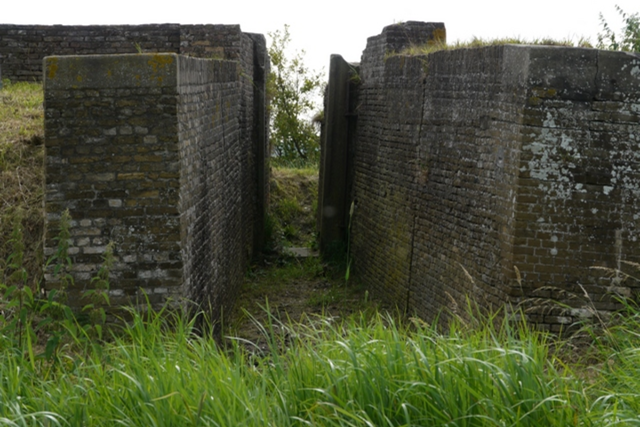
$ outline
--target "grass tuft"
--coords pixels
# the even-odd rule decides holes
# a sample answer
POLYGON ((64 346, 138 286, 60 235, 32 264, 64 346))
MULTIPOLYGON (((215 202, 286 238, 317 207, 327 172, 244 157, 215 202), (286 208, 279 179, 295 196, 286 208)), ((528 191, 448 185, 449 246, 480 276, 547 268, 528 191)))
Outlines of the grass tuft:
POLYGON ((443 50, 450 50, 474 48, 479 48, 489 46, 512 44, 523 45, 533 45, 556 46, 592 48, 593 47, 587 39, 581 39, 576 42, 570 39, 558 40, 547 38, 528 40, 515 37, 507 38, 484 39, 475 37, 470 41, 457 41, 449 44, 440 42, 436 43, 431 42, 423 45, 412 45, 393 55, 404 55, 413 56, 426 55, 443 50))

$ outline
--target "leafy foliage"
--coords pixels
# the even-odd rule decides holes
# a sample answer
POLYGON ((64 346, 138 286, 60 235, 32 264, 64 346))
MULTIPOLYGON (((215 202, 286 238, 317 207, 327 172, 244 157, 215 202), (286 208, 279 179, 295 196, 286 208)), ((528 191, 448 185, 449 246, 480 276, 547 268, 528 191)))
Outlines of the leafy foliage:
POLYGON ((114 262, 113 245, 109 245, 104 255, 104 262, 97 274, 91 281, 94 288, 82 291, 82 297, 90 302, 82 308, 82 312, 88 313, 88 323, 77 316, 66 302, 66 289, 74 284, 70 272, 72 267, 68 252, 70 216, 67 210, 61 216, 59 235, 55 238, 58 243, 57 252, 48 259, 46 269, 52 273, 51 277, 58 285, 46 292, 39 281, 32 287, 28 286, 28 273, 24 265, 25 248, 20 211, 14 218, 14 226, 9 243, 11 254, 4 260, 0 258, 0 348, 10 348, 27 355, 30 368, 36 370, 36 365, 60 362, 66 346, 90 343, 103 338, 103 327, 106 323, 106 313, 104 307, 109 305, 109 272, 114 262))
POLYGON ((282 31, 278 30, 269 34, 271 41, 269 52, 271 59, 272 70, 269 75, 268 84, 268 90, 270 102, 270 134, 273 155, 280 160, 291 161, 302 160, 302 163, 318 163, 320 150, 319 137, 316 127, 308 118, 317 108, 314 97, 319 94, 323 86, 320 74, 313 71, 306 67, 303 61, 304 51, 296 52, 292 58, 287 57, 287 49, 291 41, 288 24, 282 31))
POLYGON ((598 48, 618 51, 633 52, 640 52, 640 14, 636 13, 632 14, 625 13, 618 5, 614 6, 622 18, 624 25, 620 34, 616 35, 601 13, 599 16, 603 29, 602 33, 598 33, 598 48))

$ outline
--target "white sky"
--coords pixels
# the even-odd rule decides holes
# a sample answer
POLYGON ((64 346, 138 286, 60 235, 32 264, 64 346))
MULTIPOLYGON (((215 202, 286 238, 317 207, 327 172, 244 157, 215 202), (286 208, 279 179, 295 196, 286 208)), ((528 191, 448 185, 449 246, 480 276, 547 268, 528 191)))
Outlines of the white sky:
POLYGON ((348 62, 359 62, 368 37, 379 34, 384 26, 408 20, 446 23, 448 41, 503 37, 572 39, 589 38, 595 44, 597 33, 602 29, 599 19, 600 11, 612 27, 617 30, 621 28, 623 22, 613 6, 617 4, 628 13, 640 12, 640 0, 538 0, 532 1, 510 0, 446 0, 442 1, 394 0, 382 2, 354 0, 329 0, 310 2, 279 0, 153 0, 2 0, 0 7, 0 23, 17 24, 134 24, 157 23, 206 24, 240 24, 243 31, 267 34, 289 23, 294 49, 306 49, 306 64, 316 69, 328 68, 329 58, 332 53, 341 54, 348 62))

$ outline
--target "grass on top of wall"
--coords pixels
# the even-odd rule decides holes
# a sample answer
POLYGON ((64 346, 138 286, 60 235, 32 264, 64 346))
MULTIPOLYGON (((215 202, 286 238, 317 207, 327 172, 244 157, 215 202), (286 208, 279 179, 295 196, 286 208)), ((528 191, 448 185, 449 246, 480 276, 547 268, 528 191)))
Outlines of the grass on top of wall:
POLYGON ((412 56, 427 55, 438 51, 471 48, 479 48, 489 46, 504 45, 509 44, 528 45, 558 46, 591 48, 593 47, 588 40, 581 39, 576 42, 568 39, 564 40, 558 40, 547 38, 534 39, 530 40, 518 38, 506 38, 484 39, 475 37, 470 41, 456 41, 452 43, 432 42, 419 45, 412 45, 398 52, 393 53, 392 55, 405 55, 412 56))

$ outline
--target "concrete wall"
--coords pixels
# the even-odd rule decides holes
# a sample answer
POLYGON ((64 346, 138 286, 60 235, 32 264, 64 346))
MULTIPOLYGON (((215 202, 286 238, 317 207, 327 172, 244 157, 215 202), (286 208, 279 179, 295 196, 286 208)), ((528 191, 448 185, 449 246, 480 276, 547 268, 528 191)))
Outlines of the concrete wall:
MULTIPOLYGON (((257 150, 260 142, 251 138, 257 131, 253 117, 253 89, 247 92, 240 62, 197 59, 165 53, 157 54, 67 56, 49 57, 45 60, 46 231, 45 254, 52 254, 56 247, 55 236, 61 212, 69 208, 72 218, 70 250, 75 286, 70 291, 71 301, 75 301, 97 271, 107 244, 114 241, 116 259, 111 278, 111 303, 117 305, 144 302, 141 298, 143 290, 155 308, 172 298, 180 302, 185 298, 216 319, 233 304, 244 270, 254 250, 254 229, 262 227, 263 213, 256 208, 257 188, 264 186, 264 176, 258 177, 257 150), (247 163, 247 152, 251 152, 252 163, 247 163), (243 112, 249 105, 251 114, 243 112)), ((57 286, 51 269, 46 276, 47 287, 57 286)))
MULTIPOLYGON (((527 304, 531 318, 543 328, 557 330, 584 314, 584 287, 597 310, 615 309, 611 291, 630 295, 637 284, 606 277, 605 271, 589 267, 625 268, 625 261, 640 262, 637 235, 640 187, 636 168, 640 129, 640 58, 629 54, 586 49, 512 45, 439 52, 424 56, 391 55, 387 52, 401 50, 402 42, 386 33, 403 34, 402 25, 409 25, 404 44, 410 46, 415 22, 386 27, 381 35, 370 38, 360 66, 361 83, 351 96, 357 99, 353 181, 345 183, 357 205, 352 222, 351 245, 356 273, 378 295, 392 299, 400 306, 432 320, 442 308, 462 311, 467 294, 485 306, 496 306, 509 302, 527 304), (566 301, 573 309, 544 308, 539 299, 566 301)), ((425 34, 433 30, 423 24, 425 34)))
POLYGON ((13 81, 39 81, 42 77, 42 59, 47 56, 64 55, 111 54, 169 52, 198 57, 206 58, 239 60, 244 51, 247 35, 242 33, 238 25, 190 25, 168 24, 99 26, 61 26, 20 25, 0 24, 0 58, 3 77, 13 81))

